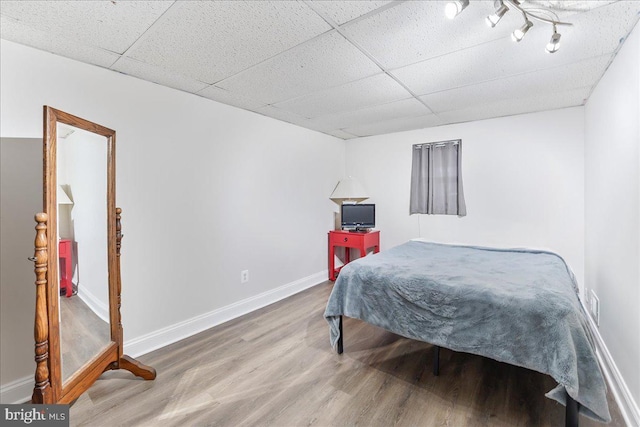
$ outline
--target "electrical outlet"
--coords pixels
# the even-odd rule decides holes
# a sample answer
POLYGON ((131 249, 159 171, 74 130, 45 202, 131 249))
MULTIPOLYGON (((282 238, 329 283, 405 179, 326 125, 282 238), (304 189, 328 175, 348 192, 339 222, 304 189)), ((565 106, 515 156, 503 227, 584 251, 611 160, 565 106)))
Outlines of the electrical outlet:
POLYGON ((241 273, 241 283, 245 283, 249 281, 249 271, 247 270, 242 270, 241 273))
POLYGON ((585 287, 583 299, 584 306, 589 312, 590 310, 590 289, 585 287))
POLYGON ((591 315, 595 322, 598 327, 599 325, 599 300, 595 293, 593 289, 591 289, 589 295, 588 299, 589 301, 589 307, 591 314, 591 315))

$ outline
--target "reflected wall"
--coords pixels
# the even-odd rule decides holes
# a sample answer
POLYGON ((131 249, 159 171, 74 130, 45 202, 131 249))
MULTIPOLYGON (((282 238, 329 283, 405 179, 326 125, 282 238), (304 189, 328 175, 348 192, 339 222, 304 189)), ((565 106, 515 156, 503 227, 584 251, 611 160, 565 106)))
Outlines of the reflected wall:
MULTIPOLYGON (((71 251, 70 259, 61 259, 59 272, 60 300, 60 334, 63 383, 110 343, 109 328, 108 241, 107 234, 107 138, 59 122, 57 126, 57 173, 58 195, 62 190, 69 200, 65 203, 58 197, 58 225, 57 229, 59 245, 69 242, 71 251), (66 261, 70 263, 72 293, 66 292, 61 279, 65 276, 66 261)), ((58 256, 64 258, 61 245, 58 256)))

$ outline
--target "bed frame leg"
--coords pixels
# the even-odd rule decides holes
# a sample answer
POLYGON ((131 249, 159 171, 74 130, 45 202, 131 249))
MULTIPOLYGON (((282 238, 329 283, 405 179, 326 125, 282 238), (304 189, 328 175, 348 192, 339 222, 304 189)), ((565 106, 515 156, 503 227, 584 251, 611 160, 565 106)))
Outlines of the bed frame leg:
POLYGON ((439 375, 439 365, 440 347, 438 346, 434 346, 434 356, 433 373, 434 377, 439 375))
POLYGON ((342 316, 339 316, 339 336, 337 344, 337 353, 342 355, 343 351, 343 339, 344 335, 343 330, 343 321, 342 316))
POLYGON ((567 394, 566 401, 565 427, 578 427, 579 423, 578 412, 579 407, 579 403, 572 398, 567 394))

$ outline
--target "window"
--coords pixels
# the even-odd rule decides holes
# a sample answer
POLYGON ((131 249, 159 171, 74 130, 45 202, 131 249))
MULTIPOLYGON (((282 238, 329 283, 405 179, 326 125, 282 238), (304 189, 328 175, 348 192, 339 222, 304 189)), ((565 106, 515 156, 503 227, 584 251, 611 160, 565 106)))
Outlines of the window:
POLYGON ((462 185, 461 162, 462 140, 453 140, 413 145, 410 205, 410 214, 420 213, 425 214, 436 214, 466 216, 466 208, 462 185))

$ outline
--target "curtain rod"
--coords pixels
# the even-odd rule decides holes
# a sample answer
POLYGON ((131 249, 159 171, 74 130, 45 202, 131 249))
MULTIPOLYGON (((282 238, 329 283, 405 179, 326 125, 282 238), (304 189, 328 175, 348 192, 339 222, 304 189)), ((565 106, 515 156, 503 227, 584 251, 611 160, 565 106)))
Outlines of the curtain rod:
POLYGON ((457 145, 459 144, 460 140, 451 140, 449 141, 443 141, 426 143, 416 144, 413 145, 414 148, 421 148, 424 146, 438 148, 438 147, 442 147, 448 144, 457 145))

